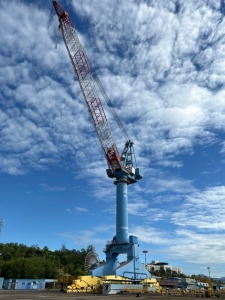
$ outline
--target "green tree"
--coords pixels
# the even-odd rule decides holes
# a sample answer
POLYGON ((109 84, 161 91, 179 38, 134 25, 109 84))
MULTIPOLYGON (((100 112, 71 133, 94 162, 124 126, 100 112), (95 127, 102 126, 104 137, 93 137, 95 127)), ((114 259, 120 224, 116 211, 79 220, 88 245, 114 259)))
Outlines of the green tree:
POLYGON ((74 276, 83 275, 85 274, 84 265, 85 258, 88 252, 94 249, 93 246, 88 246, 88 249, 74 250, 76 249, 70 250, 66 248, 65 244, 63 244, 60 250, 50 251, 46 245, 42 250, 38 245, 33 245, 29 247, 25 245, 16 243, 10 243, 4 244, 0 243, 0 253, 2 254, 0 257, 0 277, 10 278, 14 279, 27 278, 57 278, 59 275, 66 274, 74 276))

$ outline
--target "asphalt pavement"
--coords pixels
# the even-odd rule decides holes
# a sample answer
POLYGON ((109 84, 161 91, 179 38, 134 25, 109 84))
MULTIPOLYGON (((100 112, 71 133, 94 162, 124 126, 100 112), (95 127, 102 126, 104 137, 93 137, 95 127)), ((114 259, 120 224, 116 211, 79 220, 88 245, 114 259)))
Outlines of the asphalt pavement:
POLYGON ((120 300, 141 299, 145 300, 150 298, 146 298, 146 294, 144 297, 141 294, 137 299, 137 294, 123 295, 107 295, 76 293, 66 293, 58 291, 46 291, 28 290, 24 291, 18 290, 0 290, 0 299, 3 300, 71 300, 69 299, 78 300, 120 300))
POLYGON ((0 290, 0 300, 71 300, 69 299, 78 300, 130 300, 134 299, 147 300, 189 300, 199 300, 199 298, 193 297, 167 296, 163 295, 143 294, 127 294, 107 295, 76 293, 67 293, 54 290, 50 291, 44 290, 46 291, 28 290, 0 290))

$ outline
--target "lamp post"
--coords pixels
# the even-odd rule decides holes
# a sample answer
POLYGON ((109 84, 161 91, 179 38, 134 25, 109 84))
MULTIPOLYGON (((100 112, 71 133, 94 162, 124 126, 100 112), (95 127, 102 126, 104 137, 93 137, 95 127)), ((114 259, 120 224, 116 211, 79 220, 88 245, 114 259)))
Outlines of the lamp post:
POLYGON ((210 277, 210 267, 207 267, 209 275, 209 279, 210 277))
POLYGON ((148 252, 148 250, 144 250, 142 251, 145 255, 145 269, 146 267, 146 255, 148 252))

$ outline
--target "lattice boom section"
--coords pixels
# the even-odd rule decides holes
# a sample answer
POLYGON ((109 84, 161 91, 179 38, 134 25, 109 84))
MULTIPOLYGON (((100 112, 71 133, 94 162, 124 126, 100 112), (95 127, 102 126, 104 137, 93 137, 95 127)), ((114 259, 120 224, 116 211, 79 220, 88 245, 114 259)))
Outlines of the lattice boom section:
POLYGON ((109 126, 101 101, 98 96, 93 77, 89 66, 87 57, 79 41, 78 37, 74 28, 67 14, 63 13, 60 19, 60 21, 63 37, 75 72, 78 78, 79 83, 85 99, 101 144, 105 154, 107 162, 112 169, 121 169, 122 167, 121 159, 116 146, 112 138, 111 132, 109 126))

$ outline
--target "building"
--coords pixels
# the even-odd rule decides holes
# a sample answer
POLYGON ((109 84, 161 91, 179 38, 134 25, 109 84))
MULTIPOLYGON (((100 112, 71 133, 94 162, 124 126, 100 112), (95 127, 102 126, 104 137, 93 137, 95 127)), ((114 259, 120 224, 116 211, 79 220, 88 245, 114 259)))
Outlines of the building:
POLYGON ((151 263, 146 265, 147 270, 151 273, 151 272, 158 271, 170 271, 172 275, 173 271, 174 272, 177 274, 181 274, 182 273, 182 269, 178 267, 175 267, 170 265, 166 262, 160 262, 155 260, 154 259, 151 263))
POLYGON ((185 290, 193 290, 200 289, 198 290, 210 288, 209 287, 209 284, 206 282, 197 281, 196 279, 188 278, 171 277, 166 280, 160 280, 159 283, 162 288, 170 289, 179 288, 185 290))
POLYGON ((12 279, 5 279, 4 281, 3 288, 5 289, 12 290, 16 289, 25 290, 37 289, 38 290, 44 290, 46 287, 46 283, 53 282, 54 284, 56 280, 52 279, 12 279))
POLYGON ((4 278, 2 277, 0 277, 0 288, 1 290, 3 286, 4 278))

